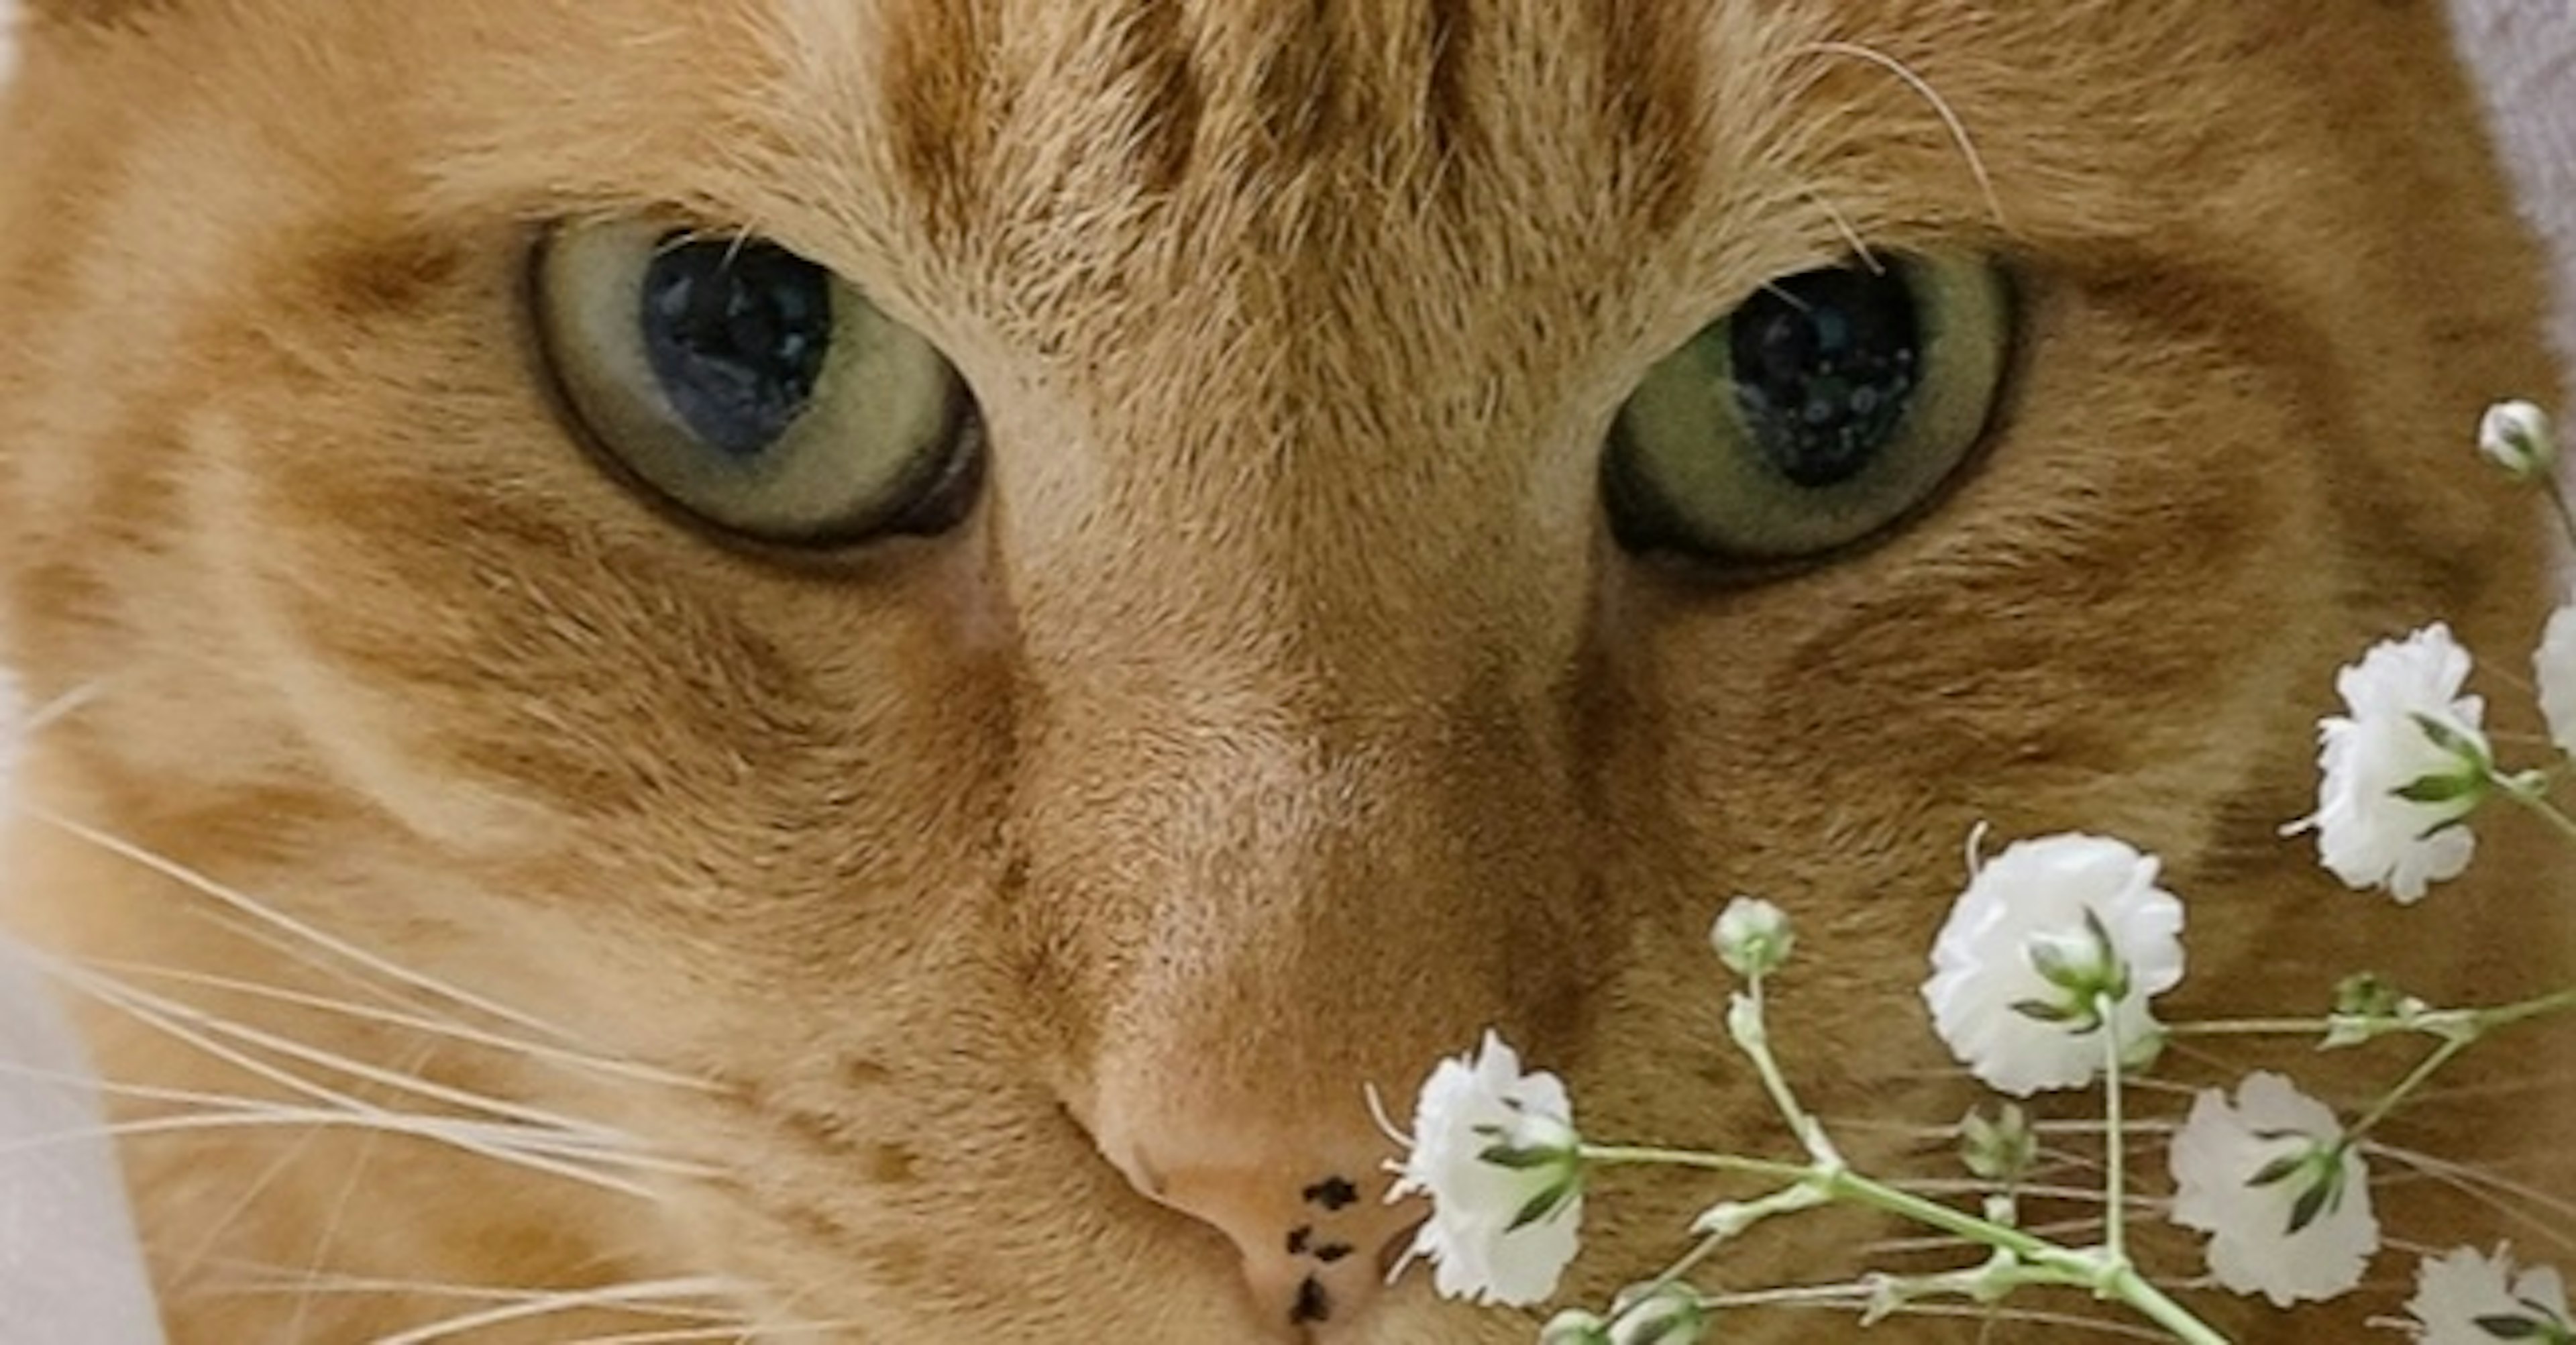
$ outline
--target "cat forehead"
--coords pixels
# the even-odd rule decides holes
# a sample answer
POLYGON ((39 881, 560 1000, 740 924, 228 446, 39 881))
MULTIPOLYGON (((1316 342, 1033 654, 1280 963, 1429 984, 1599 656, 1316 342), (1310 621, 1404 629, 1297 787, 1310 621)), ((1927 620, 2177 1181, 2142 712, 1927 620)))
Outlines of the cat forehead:
MULTIPOLYGON (((611 0, 580 6, 515 6, 503 22, 488 3, 400 17, 400 26, 467 30, 516 50, 511 60, 461 59, 437 75, 452 119, 486 118, 463 143, 519 151, 518 166, 562 193, 617 198, 722 195, 754 224, 777 225, 820 209, 908 219, 960 227, 1055 217, 1111 223, 1137 203, 1205 207, 1214 226, 1329 206, 1335 216, 1444 209, 1474 230, 1535 209, 1606 227, 1631 214, 1678 226, 1721 206, 1831 191, 1856 225, 1873 224, 1880 196, 1902 192, 1910 215, 1970 218, 1991 206, 1962 151, 2009 125, 2049 124, 2074 143, 2097 136, 2086 108, 2138 92, 2150 79, 2133 58, 2203 6, 2053 6, 2048 21, 1983 18, 1952 4, 1557 3, 1553 0, 1385 0, 1332 4, 1250 0, 731 0, 719 5, 611 0), (671 143, 678 155, 639 152, 648 140, 671 143)), ((2172 93, 2203 40, 2168 43, 2156 86, 2172 93)), ((2118 133, 2133 138, 2156 129, 2130 109, 2118 133)), ((477 158, 448 155, 447 175, 470 178, 477 158)))
MULTIPOLYGON (((201 135, 266 140, 256 154, 312 165, 323 210, 363 209, 433 235, 476 222, 669 209, 713 227, 765 233, 872 286, 916 323, 962 288, 1033 305, 1063 293, 1106 313, 1218 267, 1271 277, 1347 277, 1332 306, 1476 289, 1579 296, 1604 277, 1679 294, 1700 318, 1765 279, 1867 247, 2136 236, 2201 208, 2186 161, 2233 133, 2225 152, 2257 157, 2303 86, 2405 81, 2389 71, 2441 59, 2407 46, 2378 62, 2334 61, 2285 9, 2227 4, 1980 6, 1941 0, 1633 0, 1584 6, 1543 0, 588 0, 340 0, 174 0, 83 22, 88 5, 56 0, 38 11, 39 48, 122 51, 135 104, 201 135), (46 37, 95 25, 119 39, 76 47, 46 37)), ((190 148, 188 164, 234 161, 190 148)), ((1061 330, 1055 310, 1027 326, 1061 330)))

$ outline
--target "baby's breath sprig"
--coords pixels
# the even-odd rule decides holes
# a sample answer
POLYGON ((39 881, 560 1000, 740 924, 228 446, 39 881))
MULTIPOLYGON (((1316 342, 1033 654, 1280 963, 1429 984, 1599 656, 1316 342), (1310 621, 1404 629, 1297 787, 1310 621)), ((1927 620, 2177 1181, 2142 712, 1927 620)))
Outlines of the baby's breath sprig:
MULTIPOLYGON (((1577 1175, 1608 1166, 1659 1166, 1758 1178, 1777 1185, 1758 1199, 1713 1203, 1692 1224, 1697 1243, 1663 1273, 1600 1314, 1574 1309, 1550 1321, 1549 1342, 1694 1341, 1706 1317, 1731 1301, 1690 1288, 1690 1273, 1760 1224, 1834 1203, 1871 1208, 1991 1249, 1987 1261, 1969 1269, 1923 1276, 1872 1276, 1855 1304, 1869 1322, 1921 1300, 1945 1296, 1990 1304, 2031 1286, 2069 1287, 2126 1304, 2191 1345, 2223 1345, 2224 1337, 2153 1285, 2127 1257, 2115 1230, 2103 1246, 2075 1248, 2015 1226, 2005 1205, 1972 1214, 1856 1170, 1835 1145, 1823 1121, 1802 1105, 1770 1040, 1766 986, 1795 944, 1788 918, 1766 902, 1739 897, 1721 917, 1711 936, 1721 959, 1744 980, 1727 1013, 1728 1036, 1754 1068, 1781 1119, 1804 1152, 1802 1161, 1576 1140, 1563 1169, 1577 1175), (1696 1312, 1675 1311, 1684 1294, 1696 1312)), ((2125 1071, 2139 1037, 2116 1026, 2141 1022, 2127 1001, 2180 978, 2179 945, 2166 949, 2179 925, 2179 906, 2153 886, 2154 861, 2099 837, 2065 837, 2009 852, 1978 871, 1962 908, 2011 914, 2025 938, 1987 961, 1981 941, 1963 942, 1941 994, 2008 1004, 2038 993, 2030 985, 2081 984, 2091 1000, 2074 1013, 2021 1012, 2039 1033, 2066 1036, 2099 1055, 2080 1074, 2125 1071), (2055 906, 2059 924, 2031 926, 2017 886, 2037 873, 2088 875, 2101 906, 2055 906), (2032 956, 2033 946, 2056 947, 2055 955, 2032 956), (2069 930, 2094 942, 2066 944, 2069 930)), ((1498 1059, 1518 1067, 1508 1048, 1490 1035, 1477 1062, 1446 1061, 1428 1088, 1398 1190, 1431 1193, 1436 1208, 1415 1249, 1438 1260, 1443 1293, 1498 1299, 1509 1287, 1473 1278, 1489 1232, 1507 1237, 1528 1223, 1529 1211, 1551 1200, 1546 1188, 1507 1180, 1473 1182, 1442 1174, 1457 1150, 1451 1133, 1468 1112, 1451 1104, 1466 1091, 1463 1080, 1498 1059)), ((1480 1159, 1517 1177, 1534 1167, 1519 1155, 1488 1147, 1480 1159)), ((1543 1075, 1515 1081, 1497 1076, 1481 1085, 1497 1099, 1543 1075)), ((2003 1050, 2037 1038, 2006 1032, 2003 1050)), ((2126 1184, 2115 1162, 2114 1190, 2126 1184)))
MULTIPOLYGON (((2159 1024, 2149 1004, 2183 976, 2183 903, 2161 886, 2157 860, 2113 838, 2075 833, 2018 841, 1987 861, 1972 837, 1969 880, 1934 942, 1923 999, 1939 1038, 1987 1086, 2014 1096, 2101 1084, 2104 1106, 2103 1236, 2099 1245, 2071 1246, 2020 1226, 2016 1195, 2037 1154, 2032 1125, 2016 1105, 1962 1121, 1963 1162, 1989 1189, 1972 1213, 1855 1169, 1795 1091, 1772 1039, 1766 988, 1797 946, 1788 915, 1766 901, 1737 897, 1710 931, 1717 957, 1741 980, 1725 1025, 1799 1149, 1795 1158, 1617 1145, 1580 1136, 1561 1082, 1542 1072, 1523 1074, 1513 1051, 1490 1033, 1478 1054, 1441 1063, 1424 1090, 1394 1196, 1428 1195, 1435 1207, 1408 1256, 1432 1259, 1441 1294, 1522 1305, 1547 1299, 1576 1250, 1586 1174, 1609 1165, 1653 1165, 1760 1180, 1767 1194, 1708 1205, 1691 1224, 1692 1245, 1654 1278, 1625 1290, 1603 1311, 1567 1307, 1542 1332, 1543 1345, 1692 1345, 1721 1313, 1794 1303, 1848 1307, 1867 1325, 1932 1298, 1994 1304, 2027 1287, 2068 1287, 2123 1305, 2187 1345, 2226 1345, 2221 1333, 2149 1280, 2129 1255, 2129 1075, 2150 1066, 2165 1041, 2189 1037, 2314 1036, 2320 1049, 2348 1049, 2403 1035, 2432 1042, 2411 1068, 2348 1120, 2277 1073, 2253 1073, 2233 1091, 2201 1090, 2172 1134, 2170 1220, 2205 1234, 2209 1275, 2220 1287, 2287 1307, 2352 1291, 2381 1243, 2361 1140, 2460 1055, 2506 1029, 2576 1011, 2576 986, 2501 1004, 2442 1008, 2365 973, 2346 978, 2325 1015, 2159 1024), (1702 1291, 1692 1277, 1762 1225, 1837 1203, 1873 1209, 1987 1249, 1980 1264, 1919 1276, 1869 1274, 1847 1284, 1702 1291)), ((2576 820, 2550 794, 2576 752, 2576 602, 2552 613, 2534 657, 2534 680, 2557 759, 2522 770, 2500 764, 2479 697, 2466 693, 2471 656, 2440 622, 2373 647, 2335 679, 2345 713, 2320 720, 2318 807, 2283 832, 2315 834, 2320 864, 2349 886, 2412 904, 2464 871, 2476 852, 2471 817, 2501 799, 2576 843, 2576 820)), ((2421 1261, 2405 1327, 2420 1345, 2576 1344, 2576 1322, 2555 1269, 2517 1266, 2502 1245, 2489 1254, 2465 1247, 2421 1261)), ((2479 451, 2544 492, 2576 546, 2576 515, 2556 480, 2557 444, 2549 418, 2530 403, 2499 403, 2480 424, 2479 451)))

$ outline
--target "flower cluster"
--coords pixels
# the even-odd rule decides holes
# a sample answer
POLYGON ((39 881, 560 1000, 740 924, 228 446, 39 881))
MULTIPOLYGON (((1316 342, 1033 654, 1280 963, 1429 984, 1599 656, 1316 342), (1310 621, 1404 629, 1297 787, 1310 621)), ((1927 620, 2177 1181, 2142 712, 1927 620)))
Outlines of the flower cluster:
MULTIPOLYGON (((2120 1302, 2191 1345, 2224 1345, 2225 1338, 2140 1273, 2128 1258, 2124 1077, 2151 1066, 2168 1037, 2181 1030, 2314 1033, 2325 1048, 2414 1032, 2437 1045, 2369 1108, 2348 1117, 2269 1071, 2195 1093, 2167 1148, 2171 1222, 2204 1235, 2209 1283, 2286 1308, 2351 1292, 2383 1245, 2366 1164, 2366 1133, 2461 1050, 2508 1024, 2576 1009, 2576 987, 2518 1004, 2440 1011, 2363 973, 2347 979, 2324 1019, 2167 1026, 2151 1003, 2183 980, 2185 911, 2155 857, 2112 837, 2071 832, 2019 840, 1971 868, 1932 944, 1921 998, 1938 1039, 1985 1086, 2013 1097, 2102 1085, 2105 1217, 2101 1245, 2065 1246, 2019 1226, 2014 1192, 2040 1153, 2036 1129, 2018 1105, 1962 1121, 1963 1161, 1990 1192, 1975 1215, 1854 1170, 1791 1088, 1765 1025, 1765 981, 1784 972, 1797 943, 1788 914, 1759 898, 1736 897, 1709 932, 1717 957, 1746 987, 1734 996, 1726 1025, 1804 1155, 1799 1161, 1599 1145, 1576 1133, 1565 1088, 1552 1074, 1522 1072, 1517 1054, 1491 1033, 1476 1054, 1440 1063, 1423 1090, 1392 1199, 1427 1195, 1434 1206, 1411 1251, 1435 1262, 1441 1294, 1523 1306, 1549 1298, 1577 1248, 1586 1173, 1614 1163, 1660 1163, 1778 1182, 1768 1196, 1709 1204, 1689 1229, 1700 1242, 1667 1273, 1621 1294, 1604 1314, 1573 1306, 1553 1316, 1540 1339, 1551 1345, 1684 1345, 1700 1339, 1718 1310, 1764 1302, 1760 1291, 1718 1296, 1691 1288, 1689 1272, 1759 1224, 1833 1202, 1862 1205, 1991 1247, 1985 1264, 1943 1275, 1864 1277, 1842 1300, 1868 1322, 1940 1294, 1988 1303, 2026 1286, 2063 1286, 2120 1302)), ((2283 832, 2314 835, 2320 865, 2352 889, 2377 889, 2410 906, 2466 869, 2476 853, 2471 818, 2492 799, 2525 806, 2576 840, 2576 823, 2546 797, 2558 763, 2516 772, 2499 765, 2482 698, 2466 692, 2473 657, 2438 622, 2369 649, 2334 680, 2344 713, 2320 719, 2316 809, 2283 832)), ((2422 1259, 2404 1325, 2424 1345, 2576 1344, 2564 1286, 2554 1269, 2517 1266, 2502 1246, 2488 1254, 2464 1247, 2422 1259)), ((2503 403, 2480 424, 2479 451, 2516 477, 2548 491, 2576 543, 2576 515, 2556 490, 2553 429, 2534 406, 2503 403)), ((2576 602, 2550 614, 2533 658, 2533 680, 2555 752, 2576 758, 2576 602)))

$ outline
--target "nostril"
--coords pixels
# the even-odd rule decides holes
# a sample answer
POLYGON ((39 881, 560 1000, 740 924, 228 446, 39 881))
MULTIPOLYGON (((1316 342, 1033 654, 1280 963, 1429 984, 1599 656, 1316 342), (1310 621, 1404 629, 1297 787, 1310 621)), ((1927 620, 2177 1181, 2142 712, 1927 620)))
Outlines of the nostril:
POLYGON ((1263 1315, 1289 1329, 1346 1323, 1374 1298, 1419 1221, 1419 1206, 1384 1204, 1386 1183, 1372 1146, 1354 1145, 1352 1153, 1324 1158, 1324 1146, 1269 1145, 1223 1153, 1177 1151, 1168 1141, 1157 1149, 1136 1145, 1112 1157, 1140 1192, 1226 1235, 1240 1254, 1243 1279, 1263 1315))

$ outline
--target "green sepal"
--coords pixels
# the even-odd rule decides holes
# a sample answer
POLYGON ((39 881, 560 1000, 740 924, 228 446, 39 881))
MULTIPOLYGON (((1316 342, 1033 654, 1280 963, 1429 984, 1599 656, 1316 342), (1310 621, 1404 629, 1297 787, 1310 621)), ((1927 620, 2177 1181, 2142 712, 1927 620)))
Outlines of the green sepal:
POLYGON ((2479 774, 2483 775, 2487 759, 2483 746, 2475 739, 2431 716, 2418 711, 2410 713, 2409 718, 2438 749, 2481 767, 2479 774))
POLYGON ((2245 1184, 2250 1188, 2259 1188, 2277 1184, 2297 1174, 2309 1165, 2309 1157, 2304 1154, 2277 1157, 2248 1178, 2245 1184))
POLYGON ((1516 1232, 1522 1228, 1552 1216, 1568 1202, 1573 1188, 1571 1183, 1561 1183, 1537 1193, 1520 1208, 1506 1227, 1505 1232, 1516 1232))
POLYGON ((2390 791, 2392 795, 2410 802, 2425 805, 2440 805, 2482 794, 2487 786, 2483 777, 2462 774, 2448 775, 2427 775, 2390 791))

